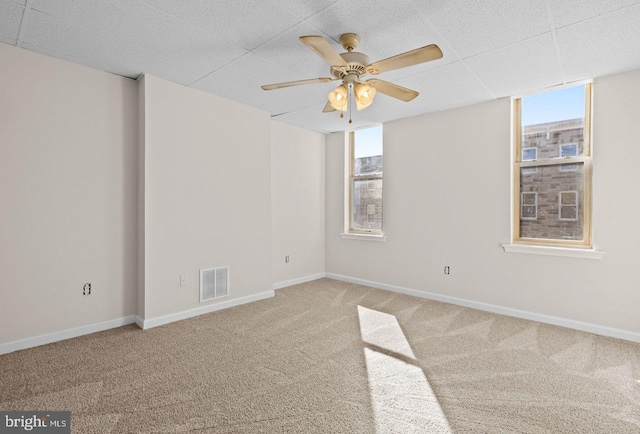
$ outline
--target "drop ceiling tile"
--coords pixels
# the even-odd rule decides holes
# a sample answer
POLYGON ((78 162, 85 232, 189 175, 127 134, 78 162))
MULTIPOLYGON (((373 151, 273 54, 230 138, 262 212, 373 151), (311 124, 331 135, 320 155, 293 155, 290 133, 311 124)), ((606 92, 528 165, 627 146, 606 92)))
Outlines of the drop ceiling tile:
POLYGON ((600 17, 557 30, 558 44, 567 81, 572 81, 602 76, 640 68, 640 4, 600 17))
POLYGON ((432 23, 462 58, 466 58, 517 42, 550 31, 550 27, 544 1, 518 0, 486 0, 480 1, 458 0, 414 0, 419 9, 427 16, 432 23))
POLYGON ((145 0, 146 2, 199 27, 207 32, 220 37, 247 50, 253 49, 299 23, 301 19, 293 13, 283 8, 277 0, 212 1, 204 0, 145 0))
POLYGON ((265 91, 260 88, 261 85, 284 81, 296 80, 295 75, 287 71, 283 76, 277 66, 265 61, 252 53, 248 53, 235 61, 194 83, 192 87, 266 110, 268 106, 269 93, 274 91, 265 91))
POLYGON ((46 0, 34 0, 33 9, 60 18, 69 24, 79 26, 110 39, 117 39, 143 51, 152 51, 189 66, 202 75, 206 74, 243 55, 246 51, 163 12, 143 2, 124 0, 114 0, 107 2, 93 0, 80 2, 69 0, 61 0, 54 2, 46 0))
POLYGON ((15 45, 18 37, 21 23, 24 11, 24 8, 17 4, 9 1, 1 0, 0 3, 0 42, 15 45))
POLYGON ((466 64, 476 73, 481 81, 498 97, 510 96, 562 84, 562 73, 558 63, 552 35, 548 33, 506 47, 465 60, 466 64))
POLYGON ((565 0, 561 1, 549 1, 549 4, 555 27, 560 28, 589 19, 636 4, 640 3, 640 0, 609 0, 605 1, 599 0, 565 0))
POLYGON ((72 26, 52 16, 32 10, 29 17, 29 24, 24 36, 24 42, 35 51, 41 51, 49 53, 59 53, 64 57, 79 59, 78 63, 117 74, 130 77, 136 77, 143 72, 147 72, 162 78, 182 84, 188 84, 201 77, 204 73, 165 57, 156 54, 135 49, 129 44, 115 40, 108 39, 84 29, 72 26))
POLYGON ((412 101, 408 102, 404 102, 378 92, 375 97, 374 103, 362 112, 358 112, 356 116, 360 116, 360 113, 364 113, 369 118, 381 123, 391 122, 398 119, 418 116, 429 111, 426 105, 425 97, 421 95, 412 101))
POLYGON ((26 5, 26 0, 8 0, 8 1, 24 6, 26 5))
POLYGON ((352 115, 352 124, 348 123, 348 115, 341 119, 338 112, 323 113, 322 111, 324 104, 318 105, 298 110, 272 118, 275 120, 280 121, 303 128, 321 133, 328 133, 340 131, 348 131, 378 124, 378 122, 370 118, 367 114, 368 109, 361 112, 354 112, 352 115))
MULTIPOLYGON (((286 31, 276 37, 253 51, 253 53, 266 60, 277 65, 281 68, 294 73, 299 74, 299 79, 315 78, 322 77, 331 77, 329 65, 325 61, 303 43, 298 37, 306 35, 317 35, 322 36, 329 40, 328 36, 324 34, 314 27, 307 23, 301 23, 286 31)), ((338 49, 338 45, 334 44, 334 48, 338 49)))
POLYGON ((317 0, 311 1, 289 0, 280 0, 279 4, 286 9, 291 11, 301 18, 305 19, 315 14, 329 6, 338 0, 317 0))
POLYGON ((438 110, 443 110, 477 103, 492 100, 493 96, 485 89, 461 62, 456 62, 428 72, 401 80, 397 84, 417 91, 421 94, 413 101, 409 103, 417 102, 420 114, 438 110))

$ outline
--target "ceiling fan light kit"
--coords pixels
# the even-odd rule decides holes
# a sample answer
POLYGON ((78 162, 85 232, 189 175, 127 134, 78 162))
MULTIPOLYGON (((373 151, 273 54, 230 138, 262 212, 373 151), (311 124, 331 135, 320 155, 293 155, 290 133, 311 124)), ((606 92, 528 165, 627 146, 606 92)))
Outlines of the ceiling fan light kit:
POLYGON ((360 36, 354 33, 344 33, 339 39, 346 52, 338 53, 322 36, 301 36, 300 40, 329 64, 331 77, 293 81, 261 86, 265 90, 270 90, 294 86, 340 80, 342 83, 328 94, 328 101, 322 112, 340 111, 340 117, 343 117, 343 113, 351 109, 351 101, 354 100, 358 111, 365 109, 372 104, 377 91, 402 101, 409 102, 418 96, 418 92, 403 87, 377 78, 362 81, 362 76, 373 75, 442 58, 443 54, 438 46, 433 44, 407 52, 373 63, 366 54, 353 51, 360 42, 360 36))
POLYGON ((347 102, 348 102, 349 91, 347 87, 343 84, 342 84, 328 94, 328 100, 331 107, 336 110, 342 111, 346 111, 347 102))

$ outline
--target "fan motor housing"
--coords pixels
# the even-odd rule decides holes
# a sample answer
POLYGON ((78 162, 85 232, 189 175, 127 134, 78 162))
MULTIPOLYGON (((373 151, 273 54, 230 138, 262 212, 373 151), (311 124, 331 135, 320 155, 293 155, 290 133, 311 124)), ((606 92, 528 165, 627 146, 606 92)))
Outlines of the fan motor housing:
POLYGON ((366 71, 366 66, 370 64, 370 58, 366 54, 358 52, 346 52, 339 55, 349 64, 345 67, 332 67, 330 71, 334 77, 341 79, 350 74, 354 74, 358 76, 364 75, 366 71))

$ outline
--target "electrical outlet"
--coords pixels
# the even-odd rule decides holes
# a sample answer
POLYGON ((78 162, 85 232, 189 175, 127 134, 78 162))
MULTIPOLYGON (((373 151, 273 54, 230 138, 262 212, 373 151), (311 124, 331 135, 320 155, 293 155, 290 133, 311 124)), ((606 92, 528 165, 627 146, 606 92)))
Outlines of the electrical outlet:
POLYGON ((290 262, 290 256, 288 255, 286 256, 285 257, 285 262, 288 263, 290 262))
POLYGON ((91 293, 91 283, 85 283, 83 286, 83 295, 90 295, 91 293))
POLYGON ((180 287, 182 287, 187 286, 188 282, 187 276, 185 275, 180 275, 180 287))
POLYGON ((450 268, 449 266, 445 266, 444 269, 444 273, 445 275, 449 275, 450 273, 450 268))

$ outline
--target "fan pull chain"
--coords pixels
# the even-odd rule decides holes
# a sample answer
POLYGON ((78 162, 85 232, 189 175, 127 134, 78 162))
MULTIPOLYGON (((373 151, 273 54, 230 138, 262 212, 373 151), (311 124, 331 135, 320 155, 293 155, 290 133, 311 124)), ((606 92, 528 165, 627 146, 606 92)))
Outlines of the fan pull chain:
POLYGON ((348 103, 349 101, 349 123, 352 123, 352 118, 351 120, 352 114, 352 102, 353 96, 352 98, 353 85, 349 83, 348 103))

